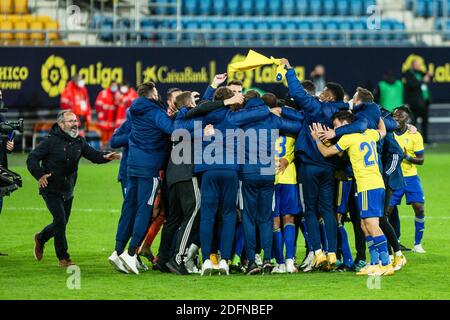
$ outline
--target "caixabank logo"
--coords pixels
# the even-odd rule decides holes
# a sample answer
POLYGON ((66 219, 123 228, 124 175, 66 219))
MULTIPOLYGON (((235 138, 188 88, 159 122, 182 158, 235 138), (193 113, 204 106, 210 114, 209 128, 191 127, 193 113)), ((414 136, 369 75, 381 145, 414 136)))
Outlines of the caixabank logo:
POLYGON ((50 55, 44 63, 41 68, 41 85, 44 91, 52 98, 60 95, 63 91, 69 79, 69 72, 64 59, 54 55, 50 55))

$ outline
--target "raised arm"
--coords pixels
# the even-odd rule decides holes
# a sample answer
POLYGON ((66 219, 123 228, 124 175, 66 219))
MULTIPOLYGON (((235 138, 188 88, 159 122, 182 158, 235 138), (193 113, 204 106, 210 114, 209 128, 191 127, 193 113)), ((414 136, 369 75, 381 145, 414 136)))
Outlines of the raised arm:
POLYGON ((213 100, 214 94, 216 90, 222 83, 226 81, 227 77, 227 74, 225 73, 221 74, 216 74, 211 85, 208 86, 203 95, 202 100, 211 101, 213 100))
POLYGON ((294 100, 299 109, 301 109, 313 116, 317 115, 321 109, 321 102, 313 96, 309 95, 303 87, 301 83, 298 79, 293 69, 288 69, 286 74, 286 78, 288 83, 289 94, 294 100))
POLYGON ((313 123, 313 124, 310 128, 311 135, 315 141, 317 145, 319 152, 325 157, 330 157, 338 154, 344 150, 340 150, 335 146, 337 145, 332 145, 328 147, 319 139, 318 133, 320 129, 317 123, 313 123))
POLYGON ((155 110, 154 117, 154 122, 157 127, 167 135, 171 135, 174 129, 173 120, 173 119, 169 117, 166 113, 161 110, 155 110))
POLYGON ((185 117, 185 119, 189 119, 201 116, 225 106, 224 101, 207 101, 202 103, 188 111, 185 117))
POLYGON ((385 124, 382 118, 381 117, 378 124, 378 128, 377 131, 379 132, 380 136, 380 140, 384 138, 386 136, 386 132, 387 133, 385 124))
POLYGON ((128 144, 129 133, 131 132, 131 123, 127 120, 118 128, 116 130, 112 136, 110 142, 111 147, 116 149, 119 148, 127 146, 128 144))
POLYGON ((287 119, 295 121, 302 121, 304 120, 304 116, 303 112, 297 110, 289 107, 283 106, 281 109, 281 116, 287 119))

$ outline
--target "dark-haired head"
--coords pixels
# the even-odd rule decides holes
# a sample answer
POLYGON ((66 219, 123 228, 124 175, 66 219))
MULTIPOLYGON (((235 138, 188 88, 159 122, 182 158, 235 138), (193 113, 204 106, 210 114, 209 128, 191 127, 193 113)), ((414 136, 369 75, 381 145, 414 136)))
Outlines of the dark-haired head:
POLYGON ((393 113, 393 117, 397 122, 400 130, 402 131, 406 128, 408 123, 410 119, 411 111, 409 107, 409 106, 404 105, 395 109, 393 113))
POLYGON ((243 87, 243 82, 239 80, 233 80, 228 83, 228 88, 230 88, 233 92, 235 94, 242 93, 243 87))
POLYGON ((338 128, 344 125, 349 124, 353 122, 355 118, 354 114, 349 111, 345 110, 343 110, 338 112, 337 112, 333 115, 332 120, 334 128, 338 128))
POLYGON ((315 85, 312 81, 308 80, 305 80, 301 83, 306 92, 311 95, 315 96, 316 89, 315 85))
POLYGON ((326 102, 338 102, 343 101, 345 92, 343 88, 340 84, 332 82, 328 82, 326 85, 325 89, 320 93, 319 98, 321 101, 326 102))
POLYGON ((156 88, 155 83, 151 82, 147 82, 140 85, 139 84, 138 90, 138 94, 140 97, 144 97, 149 99, 158 100, 158 92, 156 88))
POLYGON ((270 93, 265 93, 261 98, 268 107, 269 105, 269 108, 274 108, 278 106, 278 100, 276 96, 274 94, 270 93))
POLYGON ((359 105, 365 103, 373 103, 374 101, 374 97, 372 93, 368 90, 364 88, 360 87, 359 86, 356 90, 356 92, 353 98, 353 102, 355 105, 359 105))

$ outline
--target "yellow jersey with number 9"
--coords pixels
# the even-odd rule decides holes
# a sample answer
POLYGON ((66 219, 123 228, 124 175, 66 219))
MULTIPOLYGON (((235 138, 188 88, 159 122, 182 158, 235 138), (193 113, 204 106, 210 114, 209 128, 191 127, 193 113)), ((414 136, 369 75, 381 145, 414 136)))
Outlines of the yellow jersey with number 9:
POLYGON ((287 160, 289 164, 283 173, 277 171, 275 178, 275 184, 297 184, 296 169, 294 162, 295 154, 295 138, 288 136, 281 136, 276 140, 275 149, 276 152, 275 159, 276 162, 283 158, 287 160))
MULTIPOLYGON (((422 135, 419 132, 412 134, 407 130, 403 134, 399 134, 394 131, 394 136, 396 140, 399 144, 402 149, 406 150, 407 155, 411 157, 415 157, 417 155, 424 153, 424 148, 422 135)), ((418 174, 416 166, 412 163, 405 159, 402 162, 401 166, 404 177, 414 176, 418 174)))
POLYGON ((374 189, 385 188, 384 183, 379 166, 377 150, 377 142, 380 138, 379 132, 372 129, 365 130, 365 132, 345 135, 341 137, 335 146, 341 152, 347 150, 352 166, 357 186, 357 192, 361 192, 374 189))

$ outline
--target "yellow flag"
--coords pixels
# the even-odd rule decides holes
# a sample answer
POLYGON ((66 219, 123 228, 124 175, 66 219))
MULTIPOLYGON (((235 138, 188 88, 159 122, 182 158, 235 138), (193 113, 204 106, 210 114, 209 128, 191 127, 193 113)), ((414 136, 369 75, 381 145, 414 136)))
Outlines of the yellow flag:
POLYGON ((281 59, 277 59, 273 57, 269 58, 253 50, 249 50, 249 51, 244 61, 239 62, 228 65, 232 71, 241 71, 252 70, 260 67, 266 65, 273 65, 273 64, 277 65, 277 75, 276 80, 281 82, 286 72, 284 65, 281 64, 281 59))

